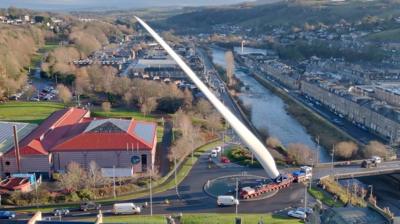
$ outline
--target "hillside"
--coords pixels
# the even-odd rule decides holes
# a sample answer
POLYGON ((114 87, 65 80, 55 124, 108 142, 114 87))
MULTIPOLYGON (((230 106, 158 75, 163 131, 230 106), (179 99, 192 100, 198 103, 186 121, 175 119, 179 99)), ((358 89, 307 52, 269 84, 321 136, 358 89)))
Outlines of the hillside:
POLYGON ((210 26, 220 24, 230 24, 241 25, 249 28, 253 28, 256 32, 262 32, 267 30, 272 25, 295 25, 300 26, 307 22, 313 24, 319 23, 330 24, 334 23, 343 19, 349 22, 353 22, 361 20, 367 16, 375 16, 385 18, 396 16, 400 16, 400 4, 397 2, 381 2, 383 1, 369 2, 354 1, 339 3, 316 1, 318 2, 308 1, 297 1, 295 2, 283 2, 245 7, 238 6, 212 9, 210 8, 201 8, 196 11, 173 16, 164 21, 163 25, 167 25, 171 28, 180 28, 180 32, 185 27, 187 31, 194 31, 203 32, 210 28, 210 26))

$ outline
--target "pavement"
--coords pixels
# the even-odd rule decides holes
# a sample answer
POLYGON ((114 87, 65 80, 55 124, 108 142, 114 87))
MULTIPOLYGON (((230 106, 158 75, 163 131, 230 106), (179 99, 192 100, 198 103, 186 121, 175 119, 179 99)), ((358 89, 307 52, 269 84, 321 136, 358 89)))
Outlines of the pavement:
POLYGON ((171 120, 165 120, 164 125, 164 129, 162 141, 159 148, 157 149, 156 158, 156 163, 159 167, 160 173, 161 176, 165 176, 169 171, 170 167, 170 162, 168 158, 169 151, 172 143, 172 129, 173 125, 171 120))

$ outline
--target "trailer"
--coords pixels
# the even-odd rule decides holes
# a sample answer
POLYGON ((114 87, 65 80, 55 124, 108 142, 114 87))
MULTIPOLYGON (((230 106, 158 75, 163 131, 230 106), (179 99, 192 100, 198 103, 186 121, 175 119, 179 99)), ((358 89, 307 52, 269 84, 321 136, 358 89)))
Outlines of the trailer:
POLYGON ((254 198, 266 193, 278 190, 289 187, 293 183, 299 183, 304 182, 312 178, 312 167, 304 166, 298 170, 286 175, 282 175, 282 177, 279 182, 274 181, 270 183, 261 184, 251 187, 252 186, 247 186, 240 189, 240 198, 243 199, 249 199, 254 198))

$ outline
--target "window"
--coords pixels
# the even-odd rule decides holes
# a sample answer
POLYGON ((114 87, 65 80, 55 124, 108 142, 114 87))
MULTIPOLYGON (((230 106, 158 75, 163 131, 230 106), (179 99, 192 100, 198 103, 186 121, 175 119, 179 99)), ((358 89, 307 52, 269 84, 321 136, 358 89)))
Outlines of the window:
POLYGON ((10 161, 5 161, 5 165, 8 166, 10 165, 10 161))

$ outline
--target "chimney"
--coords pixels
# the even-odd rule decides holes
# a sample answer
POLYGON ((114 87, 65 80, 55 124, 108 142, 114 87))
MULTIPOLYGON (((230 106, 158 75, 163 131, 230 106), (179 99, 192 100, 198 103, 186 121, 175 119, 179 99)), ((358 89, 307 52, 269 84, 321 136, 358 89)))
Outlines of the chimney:
POLYGON ((14 144, 15 152, 15 156, 16 158, 17 170, 19 174, 21 170, 20 164, 20 160, 19 143, 17 134, 17 130, 16 125, 13 125, 14 144))

